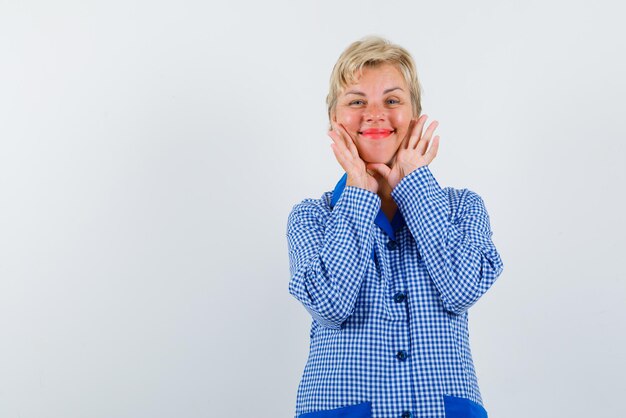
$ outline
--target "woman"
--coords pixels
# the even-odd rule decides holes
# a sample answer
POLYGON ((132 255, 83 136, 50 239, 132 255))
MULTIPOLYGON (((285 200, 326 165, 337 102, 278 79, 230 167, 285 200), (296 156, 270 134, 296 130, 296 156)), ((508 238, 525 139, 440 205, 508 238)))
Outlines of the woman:
POLYGON ((288 290, 312 315, 310 354, 298 389, 296 415, 301 418, 406 417, 486 417, 470 352, 467 310, 488 290, 502 271, 502 261, 491 239, 489 219, 481 198, 469 189, 440 188, 428 167, 438 152, 439 136, 432 137, 438 123, 433 121, 423 133, 427 115, 421 115, 420 91, 413 59, 406 50, 380 38, 372 37, 353 43, 343 52, 333 70, 327 102, 334 156, 345 172, 333 191, 324 193, 320 199, 304 199, 289 215, 287 231, 291 277, 288 290))

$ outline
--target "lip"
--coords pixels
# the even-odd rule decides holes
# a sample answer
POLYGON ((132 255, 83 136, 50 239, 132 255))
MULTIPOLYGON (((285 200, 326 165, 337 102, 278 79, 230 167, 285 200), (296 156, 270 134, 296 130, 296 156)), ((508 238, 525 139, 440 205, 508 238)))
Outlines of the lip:
POLYGON ((396 131, 391 129, 369 128, 371 129, 367 129, 360 132, 359 133, 363 136, 370 139, 383 139, 389 136, 396 131))

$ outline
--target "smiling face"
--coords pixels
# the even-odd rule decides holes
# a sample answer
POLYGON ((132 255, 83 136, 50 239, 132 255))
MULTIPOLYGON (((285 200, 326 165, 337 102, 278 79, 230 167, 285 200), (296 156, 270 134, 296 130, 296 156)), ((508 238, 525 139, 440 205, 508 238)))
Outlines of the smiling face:
POLYGON ((354 140, 361 159, 367 163, 390 163, 408 131, 413 114, 410 93, 403 76, 395 65, 388 64, 383 64, 371 67, 365 67, 355 83, 347 86, 339 95, 333 117, 334 121, 343 125, 354 140))

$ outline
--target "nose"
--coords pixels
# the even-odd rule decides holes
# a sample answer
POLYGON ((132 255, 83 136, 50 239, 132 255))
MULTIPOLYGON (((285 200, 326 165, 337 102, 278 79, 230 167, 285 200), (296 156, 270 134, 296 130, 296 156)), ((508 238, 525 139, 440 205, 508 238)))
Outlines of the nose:
POLYGON ((365 120, 369 123, 371 123, 385 120, 386 116, 385 109, 381 106, 374 104, 369 104, 365 110, 364 115, 365 120))

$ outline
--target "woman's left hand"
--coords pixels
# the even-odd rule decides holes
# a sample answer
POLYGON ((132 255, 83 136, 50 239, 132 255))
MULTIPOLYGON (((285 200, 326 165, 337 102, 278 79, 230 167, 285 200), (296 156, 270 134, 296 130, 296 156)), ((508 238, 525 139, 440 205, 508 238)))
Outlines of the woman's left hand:
POLYGON ((413 120, 410 125, 407 134, 395 155, 391 163, 390 167, 382 163, 373 163, 367 164, 367 169, 377 172, 388 182, 392 189, 396 187, 404 177, 418 168, 430 164, 437 154, 439 143, 439 137, 438 135, 431 139, 435 129, 438 125, 438 121, 433 121, 422 136, 422 131, 428 116, 423 114, 417 121, 413 120))

